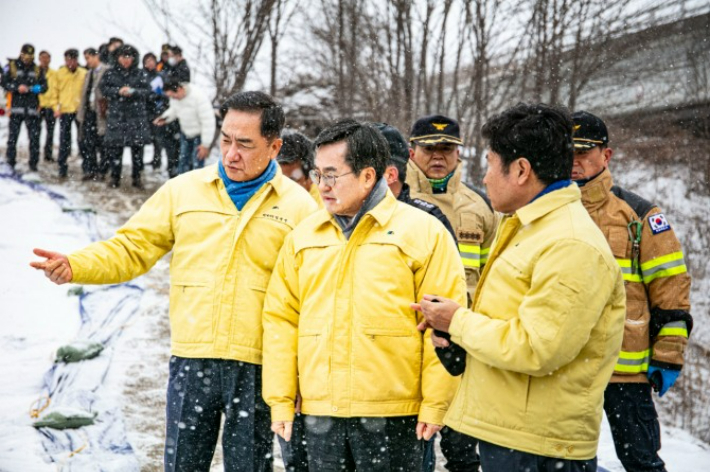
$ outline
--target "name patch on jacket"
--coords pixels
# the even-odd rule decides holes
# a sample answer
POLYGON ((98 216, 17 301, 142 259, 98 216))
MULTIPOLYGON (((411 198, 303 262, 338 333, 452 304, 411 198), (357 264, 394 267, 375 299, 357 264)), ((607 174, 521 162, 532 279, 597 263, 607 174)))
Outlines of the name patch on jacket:
POLYGON ((657 214, 653 215, 648 218, 652 232, 654 235, 671 229, 669 224, 666 218, 661 212, 657 214))

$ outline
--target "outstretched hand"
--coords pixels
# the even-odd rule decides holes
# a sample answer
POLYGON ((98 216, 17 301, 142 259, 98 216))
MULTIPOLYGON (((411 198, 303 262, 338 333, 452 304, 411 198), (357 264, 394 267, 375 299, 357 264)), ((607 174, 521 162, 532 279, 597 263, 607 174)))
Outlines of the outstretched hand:
POLYGON ((43 261, 30 262, 30 266, 38 270, 44 271, 46 277, 56 284, 60 285, 71 282, 73 274, 69 261, 66 255, 37 248, 33 250, 35 255, 46 259, 43 261))

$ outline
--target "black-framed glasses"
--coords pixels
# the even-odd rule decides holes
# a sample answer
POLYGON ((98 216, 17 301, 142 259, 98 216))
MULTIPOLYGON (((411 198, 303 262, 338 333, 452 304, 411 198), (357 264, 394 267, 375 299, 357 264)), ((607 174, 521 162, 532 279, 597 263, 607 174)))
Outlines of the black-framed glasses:
POLYGON ((334 187, 336 183, 337 178, 348 175, 354 173, 354 171, 349 172, 338 175, 330 174, 327 175, 321 174, 318 170, 314 169, 309 172, 309 177, 316 185, 320 185, 321 178, 327 187, 334 187))

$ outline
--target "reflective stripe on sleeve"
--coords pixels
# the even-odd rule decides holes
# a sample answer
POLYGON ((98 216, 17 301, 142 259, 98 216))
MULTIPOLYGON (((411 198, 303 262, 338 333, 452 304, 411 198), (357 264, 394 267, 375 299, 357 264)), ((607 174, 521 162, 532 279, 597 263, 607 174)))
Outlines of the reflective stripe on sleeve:
POLYGON ((665 324, 661 329, 658 336, 678 336, 688 338, 687 326, 685 321, 677 321, 665 324))
POLYGON ((647 284, 656 279, 659 278, 669 277, 687 272, 687 268, 684 261, 683 253, 679 251, 660 257, 651 260, 641 264, 641 269, 643 276, 643 281, 647 284))
POLYGON ((463 263, 464 267, 476 269, 480 268, 481 264, 481 249, 479 245, 475 245, 460 243, 458 243, 458 247, 460 254, 461 259, 463 263))
POLYGON ((481 266, 485 265, 488 261, 489 251, 490 253, 490 247, 486 248, 482 248, 480 252, 481 256, 480 262, 481 266))
POLYGON ((636 273, 632 272, 632 264, 630 259, 623 259, 617 258, 616 260, 620 267, 624 281, 633 282, 643 282, 642 277, 640 273, 636 273))

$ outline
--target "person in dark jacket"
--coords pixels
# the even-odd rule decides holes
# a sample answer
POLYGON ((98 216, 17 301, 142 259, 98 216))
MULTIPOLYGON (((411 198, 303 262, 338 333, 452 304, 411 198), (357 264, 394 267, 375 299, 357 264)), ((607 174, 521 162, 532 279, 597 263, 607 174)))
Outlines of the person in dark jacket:
POLYGON ((150 124, 152 143, 154 148, 153 167, 157 169, 160 167, 162 148, 159 127, 152 123, 164 110, 163 102, 167 99, 163 94, 164 84, 163 78, 157 69, 157 58, 153 53, 149 52, 144 55, 142 61, 143 67, 142 71, 144 75, 145 80, 150 84, 152 92, 149 96, 146 103, 146 108, 148 119, 150 124))
POLYGON ((168 59, 169 68, 167 72, 167 78, 171 78, 183 83, 190 82, 191 72, 190 74, 190 69, 186 61, 182 55, 182 50, 179 46, 175 45, 170 47, 170 55, 168 59))
POLYGON ((142 189, 141 174, 143 167, 143 146, 150 141, 150 131, 146 108, 146 101, 152 92, 150 86, 146 81, 142 72, 137 67, 139 53, 133 46, 124 45, 118 50, 117 59, 117 65, 106 72, 100 83, 100 90, 103 96, 108 100, 107 129, 104 138, 104 150, 107 154, 111 167, 111 187, 116 188, 120 186, 123 148, 127 146, 131 148, 132 154, 132 182, 134 187, 142 189))
POLYGON ((22 123, 24 122, 28 132, 30 144, 30 157, 29 166, 31 171, 37 171, 37 165, 39 160, 40 134, 39 100, 38 95, 47 92, 47 85, 45 76, 41 69, 34 61, 35 49, 31 44, 24 44, 21 49, 20 58, 10 61, 3 76, 2 83, 3 88, 12 95, 10 113, 9 131, 7 145, 7 163, 14 169, 16 162, 16 146, 22 123))
POLYGON ((170 70, 167 60, 170 46, 164 43, 161 54, 161 62, 155 63, 156 57, 151 53, 146 54, 143 59, 143 70, 147 80, 151 86, 152 92, 147 103, 147 111, 151 126, 152 140, 154 147, 154 153, 152 163, 154 169, 160 169, 162 158, 162 150, 165 149, 167 160, 167 167, 170 178, 175 177, 178 173, 180 146, 180 127, 178 119, 162 127, 157 126, 152 122, 169 108, 170 99, 164 92, 166 79, 170 70))
MULTIPOLYGON (((383 134, 389 144, 390 156, 384 175, 390 189, 400 202, 406 203, 419 209, 431 215, 440 221, 451 235, 457 244, 457 240, 453 227, 448 219, 438 206, 420 199, 411 197, 409 187, 406 183, 407 166, 409 159, 409 146, 400 132, 394 127, 385 123, 374 123, 375 127, 383 134)), ((445 427, 441 431, 442 438, 441 443, 442 452, 447 460, 446 468, 451 471, 477 471, 480 463, 476 450, 476 443, 474 439, 445 427)), ((436 347, 437 355, 442 364, 451 375, 458 376, 463 374, 466 364, 466 353, 464 349, 451 341, 448 333, 437 332, 438 336, 443 337, 449 341, 449 346, 445 348, 436 347)), ((422 468, 422 472, 433 472, 435 468, 436 458, 434 447, 434 437, 426 443, 422 468)))

